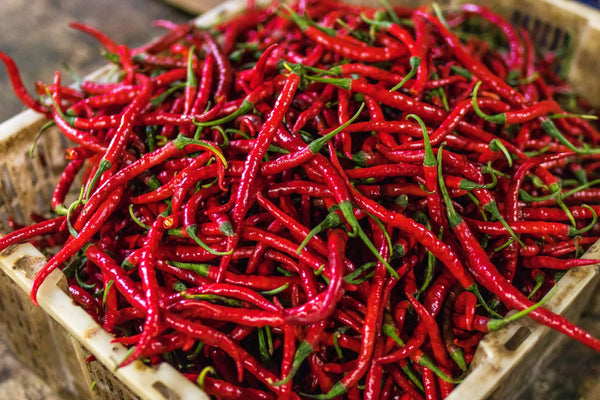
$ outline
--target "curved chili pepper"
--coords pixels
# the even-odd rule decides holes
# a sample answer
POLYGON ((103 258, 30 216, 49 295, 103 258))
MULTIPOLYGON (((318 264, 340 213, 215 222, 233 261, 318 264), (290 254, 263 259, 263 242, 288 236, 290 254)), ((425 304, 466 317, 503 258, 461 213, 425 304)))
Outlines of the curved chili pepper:
POLYGON ((144 75, 138 73, 137 78, 141 80, 143 87, 139 94, 135 98, 125 109, 121 118, 120 124, 111 141, 102 159, 99 163, 99 167, 95 175, 91 180, 87 190, 86 198, 89 197, 90 192, 94 187, 100 176, 113 167, 128 141, 132 130, 133 122, 144 106, 146 105, 150 98, 152 88, 150 79, 144 75))
POLYGON ((106 48, 106 50, 112 53, 119 54, 118 45, 104 33, 98 29, 89 25, 77 22, 72 22, 68 24, 71 28, 76 29, 87 34, 91 36, 106 48))
POLYGON ((9 233, 2 237, 0 237, 0 252, 8 248, 9 246, 27 241, 37 236, 60 231, 63 228, 66 218, 65 216, 60 216, 53 219, 42 221, 32 225, 21 228, 9 233))
POLYGON ((112 191, 141 174, 153 166, 161 163, 171 157, 178 154, 182 155, 205 150, 203 146, 175 139, 164 146, 144 155, 134 162, 123 168, 117 172, 103 183, 91 196, 80 213, 74 225, 74 230, 79 230, 85 224, 90 213, 93 213, 112 191))
POLYGON ((427 58, 428 48, 431 44, 432 40, 430 35, 429 28, 423 19, 418 17, 417 15, 413 15, 411 19, 414 25, 415 31, 415 42, 411 52, 412 57, 420 60, 419 66, 418 68, 414 85, 410 89, 411 92, 420 97, 421 92, 423 91, 430 76, 430 69, 428 66, 428 60, 427 58))
POLYGON ((75 302, 82 306, 82 308, 88 312, 97 323, 100 324, 103 317, 102 308, 99 302, 93 296, 78 285, 74 284, 75 285, 69 285, 69 293, 72 297, 75 302))
POLYGON ((133 56, 143 53, 156 54, 168 48, 172 44, 178 41, 186 35, 193 29, 193 25, 190 23, 181 23, 183 24, 178 24, 163 35, 147 44, 135 48, 131 50, 133 56))
POLYGON ((441 35, 455 55, 467 69, 485 83, 491 87, 508 101, 513 104, 521 104, 525 103, 525 97, 518 92, 503 81, 497 76, 492 73, 483 63, 471 56, 455 34, 451 33, 448 28, 432 15, 418 9, 413 13, 423 18, 433 25, 441 35))
MULTIPOLYGON (((290 104, 300 83, 300 75, 296 72, 292 71, 288 76, 285 85, 277 99, 274 110, 269 116, 261 128, 256 140, 256 144, 249 153, 245 161, 244 168, 236 196, 237 200, 232 211, 231 215, 234 226, 234 236, 229 237, 228 246, 234 248, 241 228, 241 223, 250 207, 250 191, 253 184, 260 165, 260 161, 266 152, 278 128, 282 121, 286 111, 290 104)), ((221 275, 225 270, 230 259, 226 256, 221 259, 220 267, 221 275)))
POLYGON ((98 210, 82 228, 75 238, 71 237, 59 251, 51 258, 48 261, 36 275, 33 281, 32 288, 30 294, 32 302, 37 305, 37 293, 41 285, 50 273, 57 268, 83 247, 94 234, 100 229, 102 225, 110 216, 119 203, 123 191, 123 187, 117 187, 111 194, 109 198, 102 204, 98 210))
POLYGON ((265 153, 282 121, 286 111, 289 106, 300 83, 300 75, 296 72, 292 71, 288 76, 286 83, 279 96, 274 107, 274 110, 261 128, 256 140, 256 143, 246 159, 244 169, 237 194, 237 201, 232 212, 233 223, 239 228, 240 224, 246 213, 249 207, 249 201, 250 189, 256 175, 260 167, 259 163, 265 153))
POLYGON ((22 103, 33 110, 43 114, 46 114, 50 111, 38 101, 32 98, 25 87, 21 79, 17 65, 11 57, 0 51, 0 59, 4 64, 6 68, 15 93, 22 103))
POLYGON ((265 163, 260 166, 260 172, 266 175, 276 174, 305 163, 317 153, 318 153, 325 144, 349 125, 357 118, 362 110, 364 105, 361 105, 356 113, 352 117, 335 129, 323 136, 313 141, 307 146, 292 153, 287 154, 280 157, 275 160, 265 163))
MULTIPOLYGON (((478 282, 501 299, 508 307, 523 310, 534 304, 513 286, 509 284, 490 261, 488 256, 472 233, 465 221, 456 213, 448 197, 443 180, 440 173, 440 187, 445 199, 450 227, 456 234, 458 239, 466 253, 470 255, 469 267, 478 282)), ((594 349, 600 349, 600 341, 584 330, 571 323, 565 318, 542 307, 532 311, 529 315, 535 320, 567 335, 594 349)), ((441 156, 437 157, 441 163, 441 156)))
POLYGON ((472 4, 466 4, 461 6, 462 10, 479 16, 488 20, 501 29, 508 40, 509 46, 509 54, 507 58, 507 66, 510 70, 522 72, 525 65, 524 47, 522 45, 518 30, 501 16, 485 7, 472 4))
POLYGON ((232 70, 228 59, 223 52, 210 33, 206 31, 202 31, 200 34, 205 48, 208 53, 212 54, 218 67, 219 75, 217 86, 214 93, 215 102, 219 102, 223 99, 226 98, 232 83, 232 70))
POLYGON ((155 221, 153 225, 150 229, 141 254, 138 269, 140 273, 142 284, 142 288, 145 294, 145 305, 146 313, 143 331, 138 343, 132 353, 120 363, 121 367, 128 365, 136 359, 145 349, 148 345, 151 339, 157 335, 160 327, 160 315, 158 285, 154 263, 155 253, 164 231, 163 223, 163 219, 159 217, 155 221))
POLYGON ((245 398, 249 399, 266 400, 275 400, 277 396, 257 389, 242 387, 221 379, 213 378, 206 376, 201 387, 209 396, 219 396, 227 398, 234 398, 241 399, 245 398))
POLYGON ((358 61, 371 62, 386 61, 395 59, 404 56, 407 52, 406 48, 402 47, 377 47, 356 45, 348 40, 341 38, 330 36, 295 13, 288 6, 287 10, 291 19, 297 24, 301 31, 315 42, 336 53, 343 57, 358 61))
POLYGON ((308 324, 318 322, 327 318, 333 311, 342 294, 343 271, 345 254, 345 247, 347 239, 347 235, 341 230, 333 230, 328 234, 329 266, 331 270, 328 274, 329 276, 329 283, 326 290, 302 305, 294 308, 285 310, 284 320, 289 323, 299 323, 308 324))
POLYGON ((527 257, 523 259, 522 264, 525 268, 535 269, 539 268, 560 269, 568 269, 574 267, 588 266, 596 264, 600 261, 595 259, 585 259, 581 258, 569 259, 567 260, 556 257, 540 255, 536 255, 531 257, 527 257))
POLYGON ((477 93, 481 82, 478 82, 473 90, 473 108, 479 116, 486 120, 486 121, 501 124, 515 124, 527 122, 537 117, 544 116, 550 113, 562 113, 563 111, 559 105, 553 100, 546 100, 540 101, 533 105, 519 110, 513 110, 498 114, 492 115, 487 115, 482 112, 478 104, 477 97, 477 93))

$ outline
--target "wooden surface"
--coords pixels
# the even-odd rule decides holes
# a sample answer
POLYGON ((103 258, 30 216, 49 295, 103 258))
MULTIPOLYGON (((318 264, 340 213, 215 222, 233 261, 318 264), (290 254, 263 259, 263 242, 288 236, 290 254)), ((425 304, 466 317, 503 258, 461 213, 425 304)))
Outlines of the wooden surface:
MULTIPOLYGON (((158 35, 162 31, 151 27, 152 20, 167 19, 177 22, 183 22, 193 17, 197 11, 210 7, 216 1, 172 0, 124 0, 1 0, 0 5, 0 49, 14 57, 23 74, 23 81, 31 88, 36 80, 50 82, 56 68, 66 76, 62 63, 66 62, 79 74, 84 75, 105 64, 99 55, 100 47, 88 37, 67 27, 68 22, 78 21, 99 27, 116 41, 130 45, 141 44, 158 35)), ((565 340, 561 348, 543 371, 538 371, 527 389, 526 399, 562 400, 578 399, 591 400, 600 399, 600 355, 570 340, 565 340)), ((0 400, 60 400, 56 395, 50 392, 42 381, 26 369, 22 365, 8 347, 0 331, 0 400)), ((23 108, 14 96, 3 68, 0 66, 0 122, 15 114, 23 108)), ((580 324, 596 336, 600 336, 600 294, 590 302, 583 315, 580 324)))

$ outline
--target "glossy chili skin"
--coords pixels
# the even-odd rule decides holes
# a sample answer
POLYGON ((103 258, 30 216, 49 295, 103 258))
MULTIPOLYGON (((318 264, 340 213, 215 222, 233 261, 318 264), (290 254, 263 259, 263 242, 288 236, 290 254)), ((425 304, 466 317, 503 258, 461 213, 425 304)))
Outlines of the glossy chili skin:
POLYGON ((66 217, 60 215, 59 217, 39 222, 33 225, 16 230, 0 238, 0 249, 3 251, 10 246, 16 244, 25 242, 37 236, 60 231, 64 225, 66 217))
POLYGON ((86 243, 100 228, 120 202, 123 191, 123 187, 117 187, 110 195, 108 199, 100 205, 100 208, 96 211, 94 219, 83 226, 76 238, 71 237, 66 244, 62 247, 60 251, 51 258, 37 274, 32 285, 31 296, 32 301, 37 305, 37 292, 47 276, 83 247, 86 243))
POLYGON ((120 365, 125 366, 134 361, 148 345, 150 341, 153 337, 157 336, 161 328, 160 322, 159 289, 155 266, 155 254, 164 230, 162 218, 157 218, 151 228, 142 252, 138 266, 140 272, 142 284, 142 289, 145 295, 145 301, 146 315, 143 332, 133 352, 120 365))
POLYGON ((28 107, 40 113, 45 114, 49 113, 49 109, 34 99, 29 93, 23 83, 17 66, 13 59, 5 53, 0 52, 0 57, 6 68, 16 96, 28 107))
MULTIPOLYGON (((58 72, 50 85, 36 84, 37 94, 49 96, 45 104, 25 92, 14 63, 2 57, 21 100, 50 118, 75 145, 67 154, 68 164, 53 194, 51 219, 33 215, 31 227, 10 221, 16 231, 0 239, 0 249, 28 240, 39 246, 63 246, 36 278, 33 294, 52 270, 61 268, 68 276, 73 298, 132 352, 122 364, 138 359, 150 365, 170 360, 215 398, 226 398, 445 398, 454 388, 484 333, 506 323, 503 314, 535 306, 565 270, 598 262, 578 258, 598 237, 598 154, 593 147, 600 139, 594 122, 569 113, 560 98, 570 89, 552 70, 553 54, 537 61, 531 38, 481 6, 466 6, 445 12, 447 26, 428 8, 350 6, 333 0, 292 4, 290 9, 256 8, 213 29, 159 22, 169 32, 147 45, 129 49, 90 27, 79 26, 103 43, 118 72, 113 83, 84 81, 75 87, 64 87, 58 72), (503 51, 464 28, 479 23, 499 28, 503 51), (85 189, 71 204, 67 191, 85 189)), ((599 350, 598 340, 540 306, 529 316, 599 350)))
POLYGON ((343 57, 358 61, 371 62, 385 61, 397 58, 405 54, 407 49, 400 47, 393 48, 389 47, 366 47, 358 45, 344 39, 328 35, 319 29, 297 18, 296 20, 299 24, 304 34, 306 35, 316 43, 322 45, 327 49, 343 57))

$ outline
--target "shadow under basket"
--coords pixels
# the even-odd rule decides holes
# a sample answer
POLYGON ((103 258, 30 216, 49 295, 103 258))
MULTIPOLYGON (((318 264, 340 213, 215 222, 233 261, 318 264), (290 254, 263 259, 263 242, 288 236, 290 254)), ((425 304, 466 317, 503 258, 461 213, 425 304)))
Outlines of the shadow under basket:
MULTIPOLYGON (((112 336, 106 332, 82 309, 74 304, 65 290, 66 285, 60 271, 53 272, 41 287, 38 298, 40 306, 34 306, 28 297, 35 272, 44 265, 45 256, 29 244, 9 247, 0 254, 0 327, 19 358, 65 399, 150 399, 155 400, 208 399, 202 390, 165 362, 151 368, 138 361, 124 368, 115 368, 128 352, 125 347, 111 342, 112 336), (92 354, 94 361, 86 361, 92 354)), ((8 232, 7 217, 27 222, 31 213, 46 214, 49 210, 50 196, 64 166, 64 152, 68 144, 55 128, 46 130, 36 143, 34 158, 29 157, 30 146, 46 121, 31 111, 25 111, 0 125, 0 232, 8 232)), ((449 400, 490 398, 495 399, 518 398, 518 391, 536 372, 560 342, 561 335, 524 317, 501 331, 486 335, 480 344, 467 377, 449 396, 449 400)), ((594 104, 600 104, 600 81, 595 70, 595 60, 600 53, 600 28, 598 11, 570 1, 530 0, 482 1, 529 30, 539 46, 548 47, 560 45, 568 38, 571 42, 568 79, 575 88, 594 104)), ((546 307, 572 320, 576 320, 596 286, 599 271, 596 266, 570 269, 558 283, 558 290, 546 307)), ((226 2, 209 11, 196 20, 199 25, 210 25, 243 9, 245 1, 226 2)), ((584 258, 600 258, 600 243, 595 243, 586 254, 584 258)), ((451 7, 461 2, 440 1, 441 5, 451 7)))

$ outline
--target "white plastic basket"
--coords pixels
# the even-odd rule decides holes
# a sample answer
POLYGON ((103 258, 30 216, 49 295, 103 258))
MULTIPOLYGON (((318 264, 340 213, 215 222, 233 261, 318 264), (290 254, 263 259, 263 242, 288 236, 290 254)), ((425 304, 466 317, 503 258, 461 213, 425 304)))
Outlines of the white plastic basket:
MULTIPOLYGON (((127 352, 123 346, 111 343, 112 338, 86 313, 72 302, 64 289, 64 280, 57 270, 43 284, 38 296, 40 307, 33 306, 28 298, 34 272, 44 264, 44 256, 29 244, 7 249, 0 254, 0 324, 17 355, 55 390, 66 398, 83 399, 203 399, 207 397, 200 389, 167 364, 149 367, 137 361, 125 368, 115 369, 127 352), (97 361, 84 361, 91 353, 97 361)), ((53 186, 62 171, 65 141, 56 130, 45 131, 37 145, 38 158, 28 158, 29 146, 45 121, 32 111, 26 111, 0 125, 0 231, 7 231, 6 218, 11 215, 22 222, 32 212, 45 212, 53 186)), ((447 399, 518 398, 518 390, 544 361, 559 342, 560 335, 525 318, 501 331, 486 336, 479 346, 469 374, 447 399)), ((569 77, 571 83, 593 103, 600 104, 600 79, 595 72, 595 58, 600 52, 600 18, 597 11, 571 1, 547 0, 495 0, 485 3, 504 13, 507 17, 526 26, 539 45, 546 45, 548 31, 559 36, 568 32, 573 36, 574 46, 569 77)), ((560 280, 556 294, 545 306, 575 320, 596 286, 599 270, 595 267, 573 268, 560 280)), ((202 26, 211 25, 243 9, 246 0, 233 0, 212 9, 195 21, 202 26)), ((600 244, 596 243, 584 257, 600 259, 600 244)), ((450 6, 460 1, 437 2, 450 6)), ((423 2, 411 1, 412 6, 423 2)))

